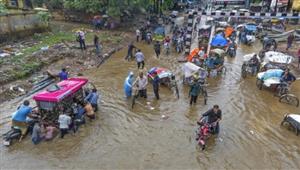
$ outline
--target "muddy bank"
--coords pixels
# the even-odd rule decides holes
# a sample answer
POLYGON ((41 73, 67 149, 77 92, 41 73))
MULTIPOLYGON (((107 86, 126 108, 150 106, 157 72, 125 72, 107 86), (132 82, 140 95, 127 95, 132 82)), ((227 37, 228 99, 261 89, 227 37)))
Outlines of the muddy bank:
POLYGON ((8 56, 0 58, 1 65, 0 66, 0 82, 1 86, 0 93, 0 103, 13 98, 25 94, 17 90, 12 90, 12 87, 18 87, 25 91, 25 93, 32 88, 34 82, 38 81, 36 77, 46 73, 47 71, 56 74, 63 68, 67 68, 71 76, 77 75, 85 70, 99 66, 103 59, 104 58, 96 56, 93 41, 93 37, 95 34, 99 36, 102 47, 101 54, 107 58, 124 47, 127 47, 128 42, 134 39, 134 34, 129 32, 117 31, 96 31, 92 29, 84 28, 79 28, 86 32, 86 40, 87 50, 82 51, 79 47, 79 43, 75 40, 74 30, 80 29, 77 27, 65 32, 61 31, 57 32, 41 34, 37 34, 33 37, 17 43, 13 42, 1 46, 0 48, 10 55, 8 56))

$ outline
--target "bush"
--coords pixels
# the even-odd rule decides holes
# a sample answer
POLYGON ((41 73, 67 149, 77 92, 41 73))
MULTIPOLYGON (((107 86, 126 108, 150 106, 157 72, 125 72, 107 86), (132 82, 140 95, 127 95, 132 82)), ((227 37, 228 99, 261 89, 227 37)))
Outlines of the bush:
POLYGON ((47 23, 49 22, 51 16, 49 12, 43 11, 39 11, 38 14, 39 17, 42 22, 47 23))
POLYGON ((7 14, 8 11, 4 3, 5 2, 1 2, 0 0, 0 14, 7 14))

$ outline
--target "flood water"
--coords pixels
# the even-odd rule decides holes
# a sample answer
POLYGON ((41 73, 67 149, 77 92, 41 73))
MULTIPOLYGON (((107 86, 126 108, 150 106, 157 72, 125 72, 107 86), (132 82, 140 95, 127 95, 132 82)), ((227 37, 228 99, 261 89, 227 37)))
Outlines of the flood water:
MULTIPOLYGON (((0 161, 1 169, 128 169, 300 169, 300 138, 287 128, 279 126, 284 114, 300 112, 299 108, 278 102, 278 98, 274 97, 272 92, 268 90, 258 90, 255 84, 255 77, 241 78, 240 71, 243 55, 252 52, 257 52, 262 47, 258 43, 253 46, 239 46, 236 58, 226 58, 227 75, 217 78, 209 78, 208 83, 208 104, 204 105, 201 96, 196 106, 189 107, 188 92, 189 88, 181 83, 182 70, 182 64, 177 62, 177 54, 173 53, 168 56, 163 55, 160 59, 156 59, 152 46, 142 44, 136 44, 144 53, 146 57, 146 70, 156 66, 168 68, 176 74, 178 81, 180 93, 180 99, 176 98, 167 88, 161 87, 160 92, 161 100, 157 101, 154 97, 151 85, 148 85, 148 99, 139 99, 133 110, 130 106, 130 101, 125 99, 123 89, 123 82, 129 71, 138 72, 135 62, 128 62, 124 60, 126 49, 115 54, 104 64, 99 68, 84 72, 85 76, 96 85, 102 96, 100 110, 97 114, 97 119, 92 122, 87 121, 87 124, 79 129, 79 133, 66 135, 65 139, 56 138, 51 142, 43 142, 37 146, 33 145, 28 137, 21 143, 14 143, 11 147, 7 148, 1 145, 0 149, 1 155, 0 161), (215 104, 219 104, 223 112, 220 134, 209 139, 207 148, 204 152, 196 145, 195 138, 196 122, 200 115, 215 104), (161 119, 162 114, 170 117, 165 120, 161 119)), ((1 134, 6 131, 9 117, 2 116, 13 111, 20 101, 5 103, 1 106, 1 134)), ((292 85, 292 92, 300 97, 300 81, 292 85)))

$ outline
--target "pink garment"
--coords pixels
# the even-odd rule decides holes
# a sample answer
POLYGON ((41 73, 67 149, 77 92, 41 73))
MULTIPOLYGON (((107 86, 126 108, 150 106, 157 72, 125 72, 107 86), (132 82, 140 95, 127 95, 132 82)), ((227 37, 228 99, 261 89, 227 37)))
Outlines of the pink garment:
POLYGON ((47 140, 51 140, 53 138, 53 134, 56 128, 52 126, 48 126, 47 128, 46 126, 46 132, 45 139, 47 140))

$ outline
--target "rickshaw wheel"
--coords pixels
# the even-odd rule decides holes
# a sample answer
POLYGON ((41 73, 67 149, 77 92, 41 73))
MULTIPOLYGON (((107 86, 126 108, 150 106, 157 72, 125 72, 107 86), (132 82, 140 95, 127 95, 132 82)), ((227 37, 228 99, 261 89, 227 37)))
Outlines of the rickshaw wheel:
POLYGON ((179 92, 177 84, 175 87, 175 91, 178 99, 179 99, 179 92))
POLYGON ((247 77, 246 65, 244 64, 243 63, 241 70, 242 70, 241 73, 242 77, 245 78, 247 77))
POLYGON ((280 97, 279 102, 288 104, 292 105, 296 105, 294 106, 299 107, 299 99, 295 96, 291 94, 285 94, 280 97))
POLYGON ((207 105, 207 100, 208 94, 207 96, 207 91, 206 90, 202 93, 204 93, 204 104, 207 105))
POLYGON ((226 75, 227 69, 223 64, 222 68, 221 73, 225 75, 226 75))
POLYGON ((257 78, 256 85, 259 89, 260 90, 262 90, 263 83, 262 82, 259 78, 258 80, 257 78))

